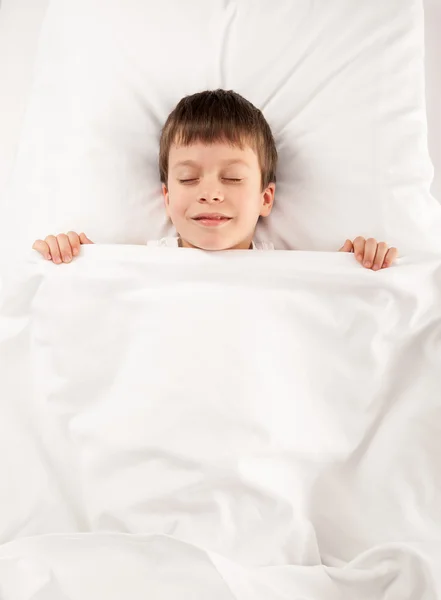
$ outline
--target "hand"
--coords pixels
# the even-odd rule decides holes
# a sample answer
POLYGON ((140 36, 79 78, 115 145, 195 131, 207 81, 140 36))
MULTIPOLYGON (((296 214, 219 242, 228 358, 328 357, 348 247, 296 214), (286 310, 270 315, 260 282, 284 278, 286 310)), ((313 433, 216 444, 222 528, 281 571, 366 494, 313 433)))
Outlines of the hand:
POLYGON ((32 248, 38 251, 42 256, 48 260, 53 260, 54 263, 59 264, 63 262, 67 263, 71 262, 72 258, 79 254, 81 244, 94 244, 84 233, 78 234, 71 231, 66 234, 59 234, 56 236, 50 235, 45 238, 45 240, 36 240, 33 245, 32 248))
POLYGON ((383 242, 378 242, 372 238, 366 240, 362 237, 358 237, 352 242, 348 239, 339 251, 340 252, 354 252, 356 260, 366 268, 371 268, 375 271, 384 268, 390 267, 398 256, 398 250, 394 247, 389 248, 387 244, 383 242))

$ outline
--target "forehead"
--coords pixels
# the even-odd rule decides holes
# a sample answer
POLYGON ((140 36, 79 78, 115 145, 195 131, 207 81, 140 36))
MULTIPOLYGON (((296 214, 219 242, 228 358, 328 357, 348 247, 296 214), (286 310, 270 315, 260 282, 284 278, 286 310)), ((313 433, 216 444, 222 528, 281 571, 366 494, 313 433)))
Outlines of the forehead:
POLYGON ((245 144, 242 148, 225 143, 220 143, 206 144, 199 142, 184 146, 180 146, 175 144, 171 144, 169 156, 169 165, 170 169, 186 166, 194 167, 201 166, 227 166, 235 164, 250 168, 258 167, 258 162, 257 155, 251 147, 245 144))

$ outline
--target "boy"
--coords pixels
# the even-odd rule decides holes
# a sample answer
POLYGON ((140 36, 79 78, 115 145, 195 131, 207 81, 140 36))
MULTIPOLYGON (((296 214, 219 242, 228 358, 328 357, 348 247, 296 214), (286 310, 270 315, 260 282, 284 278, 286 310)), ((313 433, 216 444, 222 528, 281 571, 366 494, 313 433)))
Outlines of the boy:
MULTIPOLYGON (((236 249, 273 249, 273 244, 253 242, 253 238, 258 219, 270 215, 274 201, 276 177, 277 152, 271 130, 262 113, 247 100, 235 92, 218 89, 214 91, 205 91, 183 98, 168 117, 161 134, 159 154, 159 169, 166 212, 178 233, 177 237, 148 242, 147 246, 175 246, 213 251, 236 249)), ((390 266, 397 257, 397 250, 375 240, 358 237, 352 242, 348 239, 339 251, 355 253, 356 258, 364 267, 376 270, 390 266)), ((54 263, 70 262, 80 251, 80 245, 93 243, 84 233, 78 234, 73 231, 36 241, 32 247, 54 263)))

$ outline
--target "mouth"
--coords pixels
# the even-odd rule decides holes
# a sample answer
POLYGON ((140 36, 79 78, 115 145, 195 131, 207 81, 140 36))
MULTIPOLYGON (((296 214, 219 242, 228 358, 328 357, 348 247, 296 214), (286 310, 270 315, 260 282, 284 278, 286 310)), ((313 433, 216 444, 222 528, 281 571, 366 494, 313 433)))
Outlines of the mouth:
POLYGON ((232 218, 225 215, 216 213, 203 213, 191 218, 192 220, 201 225, 205 227, 218 227, 229 222, 232 218))

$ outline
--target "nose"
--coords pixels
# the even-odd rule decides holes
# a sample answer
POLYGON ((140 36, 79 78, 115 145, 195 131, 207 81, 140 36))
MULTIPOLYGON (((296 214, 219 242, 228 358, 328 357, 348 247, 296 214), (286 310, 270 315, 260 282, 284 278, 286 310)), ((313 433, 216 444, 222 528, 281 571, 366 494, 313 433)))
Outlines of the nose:
POLYGON ((202 191, 198 199, 198 202, 203 203, 213 204, 222 203, 224 200, 224 194, 220 190, 216 190, 210 191, 207 190, 203 192, 202 191))

